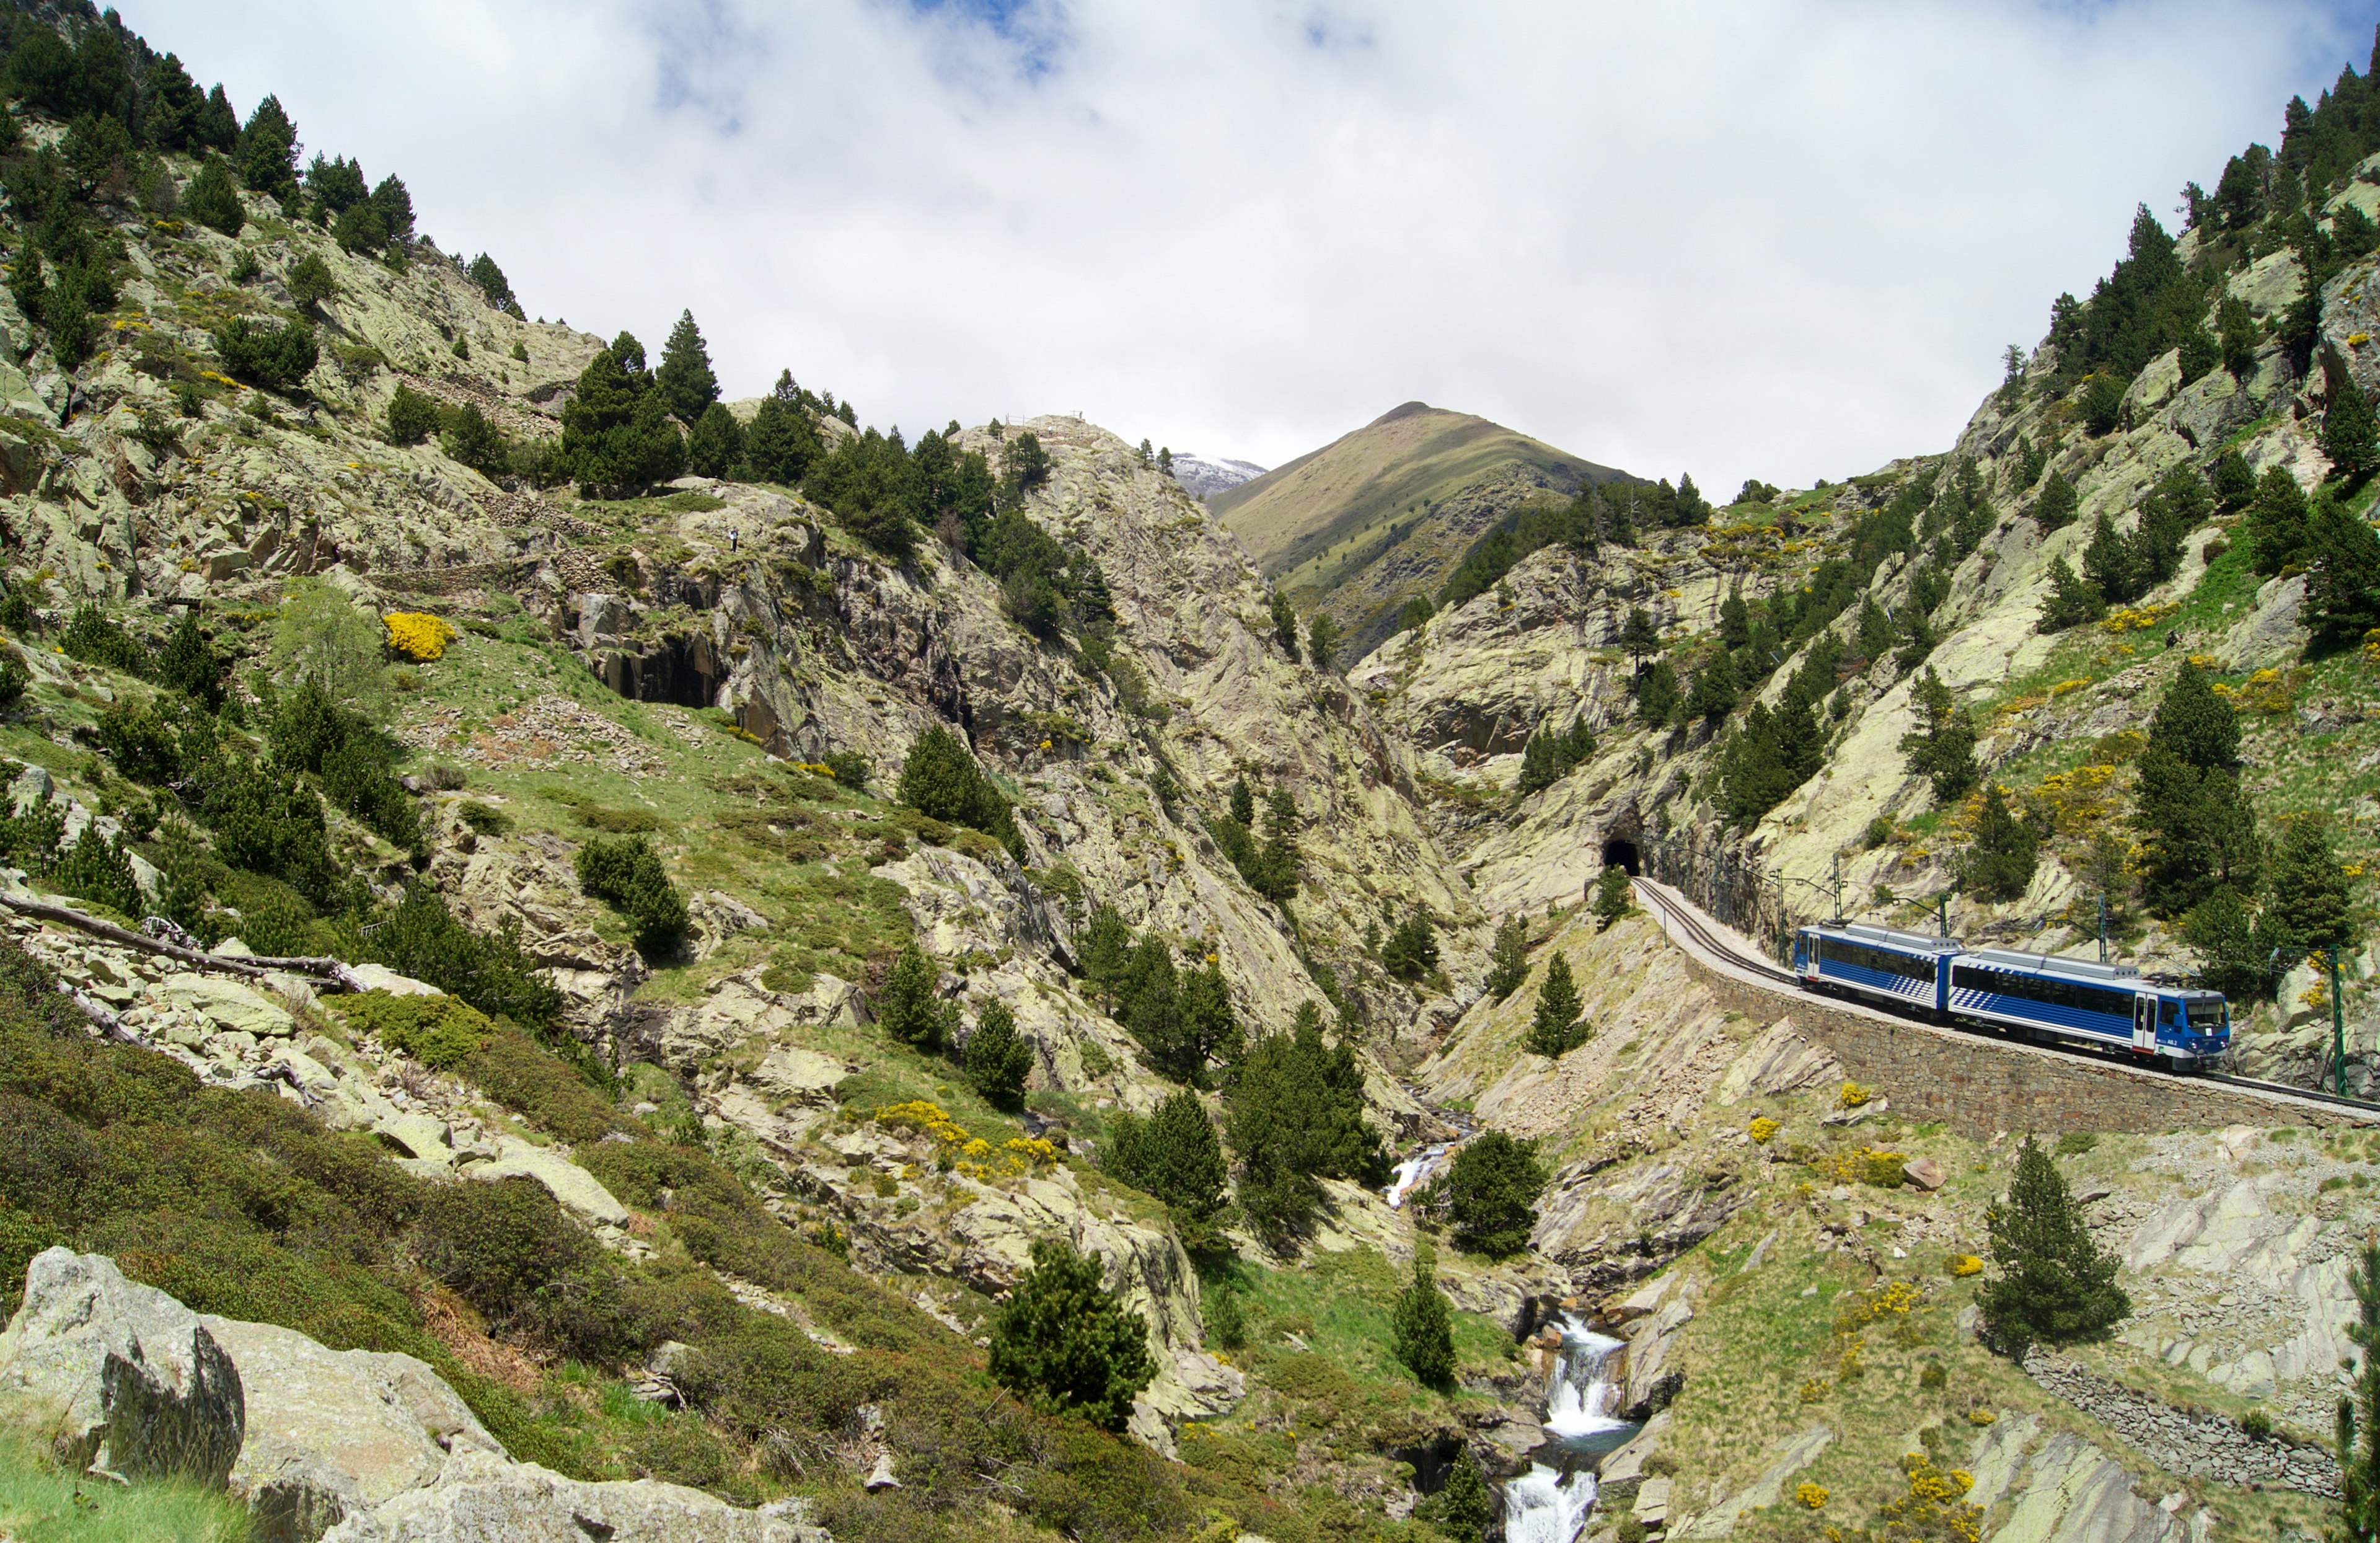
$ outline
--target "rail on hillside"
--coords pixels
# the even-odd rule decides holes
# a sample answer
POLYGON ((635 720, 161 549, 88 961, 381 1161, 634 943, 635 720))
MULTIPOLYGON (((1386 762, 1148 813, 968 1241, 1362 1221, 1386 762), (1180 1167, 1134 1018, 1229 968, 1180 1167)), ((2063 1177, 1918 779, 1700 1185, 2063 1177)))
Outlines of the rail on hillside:
MULTIPOLYGON (((1804 1005, 1809 1000, 1798 976, 1761 956, 1755 944, 1717 922, 1670 885, 1640 877, 1632 882, 1638 895, 1663 924, 1665 930, 1709 966, 1726 970, 1750 987, 1804 1005)), ((2325 1091, 2216 1072, 2176 1074, 2148 1069, 2080 1047, 2030 1043, 2020 1046, 1899 1017, 1874 1006, 1829 998, 1829 1009, 1927 1028, 1976 1049, 2062 1055, 2148 1076, 2187 1076, 2188 1080, 2219 1085, 2279 1106, 2314 1104, 2380 1117, 2380 1103, 2325 1091)))

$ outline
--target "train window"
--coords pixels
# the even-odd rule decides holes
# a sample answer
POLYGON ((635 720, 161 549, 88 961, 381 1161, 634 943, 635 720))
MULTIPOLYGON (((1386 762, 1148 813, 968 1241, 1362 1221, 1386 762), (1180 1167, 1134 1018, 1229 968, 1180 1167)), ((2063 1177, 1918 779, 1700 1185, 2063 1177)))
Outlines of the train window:
POLYGON ((2192 1026, 2206 1027, 2219 1027, 2224 1020, 2224 1001, 2219 998, 2191 999, 2186 1005, 2188 1019, 2192 1026))
POLYGON ((2168 1026, 2176 1025, 2180 1021, 2177 1003, 2169 999, 2162 1002, 2162 1022, 2168 1026))
POLYGON ((1820 941, 1821 957, 1828 962, 1855 966, 1929 983, 1935 979, 1935 967, 1932 959, 1908 955, 1893 951, 1826 937, 1820 941))
POLYGON ((2130 1018, 2133 994, 2106 990, 2070 980, 1962 965, 1953 969, 1953 985, 2074 1010, 2130 1018))

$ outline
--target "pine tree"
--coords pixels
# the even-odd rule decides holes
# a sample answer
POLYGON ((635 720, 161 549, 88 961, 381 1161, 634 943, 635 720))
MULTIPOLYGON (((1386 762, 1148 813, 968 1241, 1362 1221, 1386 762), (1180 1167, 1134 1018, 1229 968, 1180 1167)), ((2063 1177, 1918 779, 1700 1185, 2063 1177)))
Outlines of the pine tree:
POLYGON ((2253 809, 2240 785, 2239 727, 2235 711, 2215 694, 2203 671, 2187 662, 2178 673, 2152 720, 2148 742, 2141 756, 2133 822, 2143 837, 2141 865, 2147 901, 2159 914, 2175 915, 2191 910, 2224 884, 2245 893, 2254 890, 2261 869, 2262 846, 2256 832, 2253 809))
POLYGON ((1658 630, 1651 616, 1643 608, 1632 608, 1620 635, 1618 645, 1631 660, 1636 673, 1642 673, 1643 659, 1659 651, 1660 642, 1658 630))
POLYGON ((2283 467, 2270 467, 2257 482, 2245 522, 2246 533, 2252 544, 2251 563, 2254 572, 2265 577, 2276 577, 2301 559, 2308 540, 2308 501, 2294 476, 2283 467))
POLYGON ((1998 784, 1985 784, 1973 839, 1961 862, 1961 878, 1965 887, 1986 897, 2006 901, 2020 898, 2028 889, 2038 865, 2039 837, 2031 825, 2012 813, 1998 784))
POLYGON ((2223 365, 2235 377, 2245 376, 2252 371, 2261 333, 2245 300, 2227 290, 2216 310, 2216 332, 2223 365))
POLYGON ((1318 613, 1310 620, 1307 632, 1306 650, 1308 661, 1318 670, 1327 670, 1330 666, 1340 638, 1340 628, 1334 618, 1324 613, 1318 613))
POLYGON ((228 237, 237 237, 246 221, 242 201, 222 158, 208 156, 183 196, 183 208, 192 219, 228 237))
POLYGON ((2282 945, 2285 956, 2308 954, 2334 947, 2344 948, 2354 940, 2350 917, 2352 886, 2333 849, 2326 823, 2317 817, 2304 816, 2289 822, 2277 844, 2266 873, 2269 897, 2263 913, 2269 938, 2282 945))
POLYGON ((1492 1496, 1467 1442, 1460 1445, 1440 1489, 1416 1505, 1415 1514, 1459 1543, 1480 1543, 1497 1514, 1492 1496))
POLYGON ((296 175, 299 152, 296 128, 274 95, 268 95, 261 102, 240 132, 236 157, 246 188, 286 202, 298 196, 296 175))
POLYGON ((1228 1091, 1226 1135, 1243 1167, 1237 1195, 1240 1209, 1257 1231, 1278 1244, 1312 1220, 1323 1203, 1319 1177, 1342 1177, 1373 1185, 1382 1182, 1389 1168, 1378 1136, 1365 1122, 1364 1074, 1346 1038, 1326 1046, 1318 1004, 1302 1003, 1293 1032, 1257 1038, 1236 1067, 1228 1091))
POLYGON ((673 327, 664 346, 661 363, 652 380, 665 407, 681 422, 692 427, 719 398, 719 388, 704 339, 689 310, 686 310, 673 327))
POLYGON ((2278 978, 2279 961, 2270 953, 2275 943, 2260 941, 2257 921, 2238 891, 2225 885, 2217 889, 2187 914, 2180 929, 2184 941, 2200 954, 2198 983, 2237 1002, 2271 999, 2278 978))
POLYGON ((1977 736, 1970 716, 1930 666, 1912 688, 1923 728, 1905 736, 1899 742, 1910 772, 1928 777, 1937 804, 1946 806, 1973 788, 1979 773, 1973 756, 1977 736))
POLYGON ((714 400, 703 410, 687 440, 687 468, 697 475, 716 478, 730 478, 745 459, 743 429, 727 407, 714 400))
POLYGON ((1062 1238, 1042 1237, 1031 1244, 1033 1266, 992 1316, 989 1367, 994 1379, 1046 1415, 1075 1414, 1106 1429, 1121 1429, 1131 1413, 1134 1399, 1156 1376, 1144 1319, 1104 1284, 1099 1257, 1080 1255, 1062 1238))
POLYGON ((1637 675, 1634 682, 1634 695, 1640 717, 1646 727, 1657 729, 1669 726, 1676 719, 1682 702, 1674 667, 1668 659, 1658 659, 1647 669, 1637 675))
POLYGON ((2073 484, 2061 472, 2052 471, 2033 508, 2033 516, 2045 533, 2057 530, 2072 522, 2079 509, 2079 496, 2073 484))
POLYGON ((745 432, 744 444, 747 473, 752 480, 791 487, 799 485, 811 464, 822 455, 824 448, 815 421, 788 370, 783 371, 770 395, 763 398, 745 432))
POLYGON ((1132 933, 1114 906, 1104 901, 1095 908, 1084 931, 1080 955, 1083 977, 1112 1014, 1128 969, 1133 944, 1132 933))
POLYGON ((1439 952, 1428 915, 1415 909, 1392 929, 1379 954, 1383 967, 1398 979, 1412 983, 1422 980, 1439 966, 1439 952))
POLYGON ((2358 1321, 2347 1326, 2347 1336, 2361 1353, 2354 1365, 2352 1392, 2341 1394, 2338 1403, 2335 1454, 2341 1471, 2340 1530, 2333 1536, 2343 1543, 2380 1543, 2380 1243, 2367 1236, 2350 1281, 2358 1303, 2358 1321))
POLYGON ((2243 456, 2236 447, 2226 451, 2217 458, 2210 480, 2219 507, 2228 512, 2239 507, 2253 497, 2257 487, 2255 475, 2243 456))
POLYGON ((1607 865, 1598 876, 1596 886, 1593 910, 1597 921, 1597 932, 1606 930, 1629 911, 1632 902, 1633 890, 1629 874, 1620 865, 1607 865))
POLYGON ((1536 1219, 1535 1209, 1549 1176, 1537 1159, 1536 1142, 1517 1140, 1501 1131, 1490 1130, 1463 1144, 1450 1168, 1444 1185, 1445 1204, 1458 1245, 1465 1252, 1497 1257, 1510 1257, 1525 1249, 1536 1219))
POLYGON ((913 943, 903 948, 874 1002, 878 1021, 892 1039, 928 1053, 938 1053, 945 1041, 950 1015, 937 995, 938 969, 913 943))
POLYGON ((2130 1314, 2129 1298, 2116 1282, 2119 1260, 2100 1248, 2091 1235, 2085 1218, 2048 1152, 2027 1135, 2019 1154, 2016 1172, 2006 1201, 1992 1204, 1985 1212, 1992 1260, 2000 1272, 1976 1294, 1981 1315, 1998 1346, 2018 1359, 2034 1343, 2062 1344, 2095 1336, 2130 1314))
POLYGON ((1276 639, 1293 663, 1301 658, 1298 620, 1293 607, 1286 595, 1276 589, 1270 598, 1270 613, 1276 639))
POLYGON ((965 1047, 965 1066, 969 1078, 985 1099, 996 1108, 1014 1111, 1022 1107, 1025 1084, 1033 1063, 1033 1049, 1017 1032, 1013 1011, 1002 1002, 994 1000, 983 1008, 965 1047))
POLYGON ((1286 905, 1296 893, 1300 884, 1302 857, 1297 839, 1298 818, 1293 797, 1285 788, 1276 787, 1268 798, 1266 836, 1256 855, 1252 883, 1258 893, 1278 905, 1286 905))
POLYGON ((685 469, 685 442, 653 387, 641 344, 625 331, 580 371, 574 398, 564 407, 559 456, 581 482, 603 487, 639 488, 675 478, 685 469))
POLYGON ((1180 1229, 1185 1223, 1206 1242, 1212 1239, 1202 1231, 1225 1207, 1228 1170, 1215 1125, 1196 1093, 1184 1089, 1169 1096, 1147 1119, 1121 1111, 1112 1122, 1110 1140, 1100 1161, 1101 1171, 1166 1203, 1180 1229))
POLYGON ((2135 545, 2116 529, 2110 516, 2102 512, 2095 524, 2093 537, 2083 554, 2082 575, 2109 601, 2122 603, 2138 598, 2144 589, 2135 545))
POLYGON ((965 746, 950 729, 937 723, 916 740, 905 757, 896 790, 896 800, 933 819, 973 827, 1014 846, 1017 833, 1005 798, 982 772, 965 746))
POLYGON ((2380 426, 2376 426, 2371 397, 2355 383, 2351 371, 2334 357, 2325 360, 2328 371, 2327 404, 2318 443, 2336 477, 2350 482, 2358 481, 2380 465, 2380 426))
POLYGON ((1483 983, 1485 993, 1500 1002, 1510 997, 1525 980, 1527 973, 1528 924, 1525 918, 1516 915, 1499 926, 1491 951, 1490 968, 1483 983))
POLYGON ((1180 1065, 1180 978, 1169 944, 1154 935, 1144 937, 1131 954, 1121 991, 1117 1019, 1145 1050, 1152 1064, 1163 1070, 1180 1065))
POLYGON ((1253 827, 1255 818, 1253 795, 1245 774, 1235 779, 1229 795, 1230 817, 1244 827, 1253 827))
POLYGON ((1219 964, 1209 964, 1182 979, 1177 1010, 1176 1027, 1168 1063, 1160 1068, 1188 1087, 1206 1086, 1210 1063, 1228 1067, 1243 1052, 1244 1040, 1219 964))
POLYGON ((2308 523, 2308 537, 2303 554, 2307 568, 2306 620, 2317 646, 2340 647, 2355 644, 2380 625, 2380 533, 2346 510, 2337 500, 2326 495, 2317 501, 2308 523))
POLYGON ((1532 1022, 1524 1045, 1531 1053, 1557 1059, 1585 1041, 1592 1034, 1582 1023, 1582 1005, 1566 956, 1556 951, 1550 958, 1539 988, 1532 1022))
POLYGON ((1433 1279, 1434 1255, 1426 1243, 1415 1249, 1412 1282, 1399 1295, 1391 1310, 1392 1349, 1398 1359, 1427 1388, 1451 1387, 1455 1363, 1451 1306, 1433 1279))
POLYGON ((197 117, 192 137, 194 145, 228 153, 236 149, 239 136, 239 122, 223 85, 218 83, 213 86, 197 117))

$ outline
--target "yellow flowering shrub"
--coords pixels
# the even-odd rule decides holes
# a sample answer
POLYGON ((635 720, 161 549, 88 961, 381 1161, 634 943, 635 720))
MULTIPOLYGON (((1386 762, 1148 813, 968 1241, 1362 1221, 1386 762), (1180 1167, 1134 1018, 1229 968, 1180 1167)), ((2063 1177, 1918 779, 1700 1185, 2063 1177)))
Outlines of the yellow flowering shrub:
POLYGON ((1749 1135, 1755 1143, 1765 1145, 1773 1137, 1780 1127, 1779 1122, 1767 1116, 1758 1116, 1752 1121, 1749 1127, 1749 1135))
POLYGON ((1812 1482, 1804 1481, 1797 1486, 1794 1494, 1795 1501, 1812 1511, 1821 1510, 1828 1502, 1830 1493, 1826 1488, 1812 1482))
POLYGON ((1840 1107, 1848 1109, 1860 1107, 1869 1101, 1873 1096, 1873 1090, 1854 1081, 1846 1081, 1840 1089, 1838 1101, 1840 1107))
POLYGON ((2380 626, 2366 631, 2362 645, 2362 654, 2367 662, 2380 664, 2380 626))
POLYGON ((1947 1271, 1952 1278, 1967 1278, 1981 1272, 1984 1268, 1984 1262, 1979 1257, 1964 1254, 1953 1254, 1947 1263, 1947 1271))
POLYGON ((447 645, 460 635, 440 616, 425 614, 393 613, 382 616, 383 624, 388 633, 388 646, 394 650, 419 662, 431 662, 442 658, 447 645))
POLYGON ((2103 632, 2117 635, 2129 631, 2145 630, 2162 624, 2180 609, 2177 603, 2157 606, 2135 608, 2119 608, 2098 624, 2103 632))
POLYGON ((1996 1423, 1997 1415, 1988 1408, 1977 1407, 1967 1412, 1966 1417, 1971 1424, 1979 1427, 1986 1427, 1996 1423))
POLYGON ((1897 1187, 1904 1182, 1902 1169, 1907 1160, 1905 1154, 1863 1146, 1848 1152, 1822 1154, 1813 1160, 1812 1167, 1822 1175, 1842 1185, 1862 1184, 1881 1187, 1897 1187))
POLYGON ((1800 1401, 1804 1404, 1823 1402, 1829 1390, 1829 1384, 1823 1379, 1813 1378, 1804 1380, 1799 1391, 1800 1401))
POLYGON ((1881 1508, 1882 1536, 1893 1537, 1928 1538, 1946 1537, 1960 1543, 1978 1543, 1985 1511, 1963 1499, 1973 1487, 1973 1476, 1963 1470, 1937 1468, 1925 1452, 1911 1452, 1900 1460, 1907 1480, 1907 1493, 1881 1508))
POLYGON ((2050 696, 2054 699, 2065 696, 2088 687, 2094 683, 2085 677, 2060 682, 2051 687, 2050 696))

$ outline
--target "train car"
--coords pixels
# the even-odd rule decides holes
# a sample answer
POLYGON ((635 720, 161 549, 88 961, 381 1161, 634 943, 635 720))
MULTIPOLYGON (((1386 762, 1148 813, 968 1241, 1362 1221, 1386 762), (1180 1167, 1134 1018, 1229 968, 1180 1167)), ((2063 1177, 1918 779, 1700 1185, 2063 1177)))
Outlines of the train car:
POLYGON ((1795 936, 1795 972, 1808 988, 1846 991, 1907 1010, 1915 1009, 1939 1019, 1949 1012, 1950 961, 1963 951, 1956 940, 1900 931, 1864 923, 1800 928, 1795 936))
POLYGON ((2142 980, 2137 966, 1983 948, 1961 953, 1949 965, 1949 1011, 1956 1017, 2022 1030, 2034 1037, 2125 1048, 2143 1057, 2156 1056, 2177 1069, 2192 1069, 2228 1051, 2230 1033, 2226 999, 2218 992, 2168 987, 2142 980))

